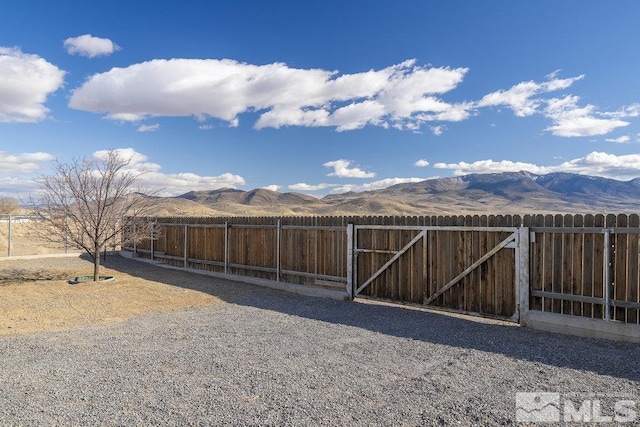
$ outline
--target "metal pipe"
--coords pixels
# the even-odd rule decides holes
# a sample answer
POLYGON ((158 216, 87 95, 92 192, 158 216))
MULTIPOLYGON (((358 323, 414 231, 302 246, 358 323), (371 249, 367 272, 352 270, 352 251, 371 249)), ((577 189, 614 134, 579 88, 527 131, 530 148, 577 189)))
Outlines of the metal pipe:
POLYGON ((608 321, 611 317, 610 316, 610 289, 611 285, 610 268, 610 238, 611 230, 604 230, 604 277, 603 281, 604 309, 604 319, 608 321))
POLYGON ((348 296, 351 301, 354 297, 354 269, 355 257, 356 253, 354 249, 354 224, 348 224, 346 229, 347 247, 347 264, 346 291, 348 296))
POLYGON ((8 257, 12 256, 11 255, 12 237, 12 216, 13 215, 9 214, 8 227, 8 257))
POLYGON ((65 216, 65 241, 64 246, 65 250, 65 254, 68 254, 68 238, 69 234, 68 217, 65 216))

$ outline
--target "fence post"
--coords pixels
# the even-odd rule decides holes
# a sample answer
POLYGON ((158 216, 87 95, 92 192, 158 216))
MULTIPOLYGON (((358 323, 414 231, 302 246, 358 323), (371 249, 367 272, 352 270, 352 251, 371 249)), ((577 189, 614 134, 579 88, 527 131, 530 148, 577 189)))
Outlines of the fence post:
POLYGON ((64 220, 65 222, 65 235, 64 242, 65 254, 68 254, 68 239, 69 233, 68 218, 66 215, 64 220))
POLYGON ((229 222, 225 220, 225 232, 224 251, 225 249, 224 258, 224 273, 228 275, 229 255, 229 222))
POLYGON ((11 255, 12 237, 12 216, 13 215, 9 214, 8 221, 8 257, 12 256, 11 255))
POLYGON ((282 228, 281 221, 282 220, 278 219, 277 224, 277 242, 276 246, 277 250, 276 259, 276 281, 278 282, 280 281, 281 265, 281 234, 282 228))
POLYGON ((154 223, 151 223, 150 234, 150 242, 151 256, 151 260, 154 260, 154 223))
POLYGON ((610 242, 611 229, 604 229, 604 261, 603 296, 605 301, 604 312, 604 320, 610 320, 610 289, 611 285, 610 268, 610 251, 611 247, 610 242))
POLYGON ((352 223, 348 223, 346 231, 347 245, 347 278, 346 289, 347 295, 351 301, 354 297, 353 292, 354 288, 353 277, 353 263, 354 253, 353 246, 354 226, 352 223))
POLYGON ((529 310, 530 290, 530 232, 529 227, 519 227, 517 231, 516 262, 516 295, 518 307, 518 323, 524 325, 526 321, 525 316, 529 310))
POLYGON ((187 240, 188 238, 188 226, 186 223, 184 226, 184 268, 187 268, 188 264, 188 252, 187 248, 188 244, 187 240))

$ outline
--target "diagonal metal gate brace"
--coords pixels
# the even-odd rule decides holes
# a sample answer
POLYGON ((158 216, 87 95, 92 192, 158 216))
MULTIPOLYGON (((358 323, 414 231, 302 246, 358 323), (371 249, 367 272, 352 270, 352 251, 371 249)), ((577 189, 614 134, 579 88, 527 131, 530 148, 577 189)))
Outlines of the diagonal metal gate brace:
POLYGON ((505 239, 498 245, 479 259, 457 276, 447 283, 444 287, 439 290, 427 300, 424 304, 428 305, 453 286, 465 277, 491 257, 510 243, 515 240, 517 233, 513 233, 505 239))
POLYGON ((426 230, 423 230, 415 237, 379 269, 366 281, 355 291, 354 295, 358 294, 377 278, 379 276, 394 262, 398 259, 417 242, 426 235, 426 230))

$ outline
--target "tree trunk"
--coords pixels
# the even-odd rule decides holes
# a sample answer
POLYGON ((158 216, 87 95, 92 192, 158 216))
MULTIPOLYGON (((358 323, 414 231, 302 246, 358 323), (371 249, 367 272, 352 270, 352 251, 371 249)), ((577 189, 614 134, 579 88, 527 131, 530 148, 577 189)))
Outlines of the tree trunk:
POLYGON ((100 249, 97 245, 94 248, 94 257, 93 255, 94 261, 94 267, 93 280, 95 281, 99 281, 100 260, 100 249))

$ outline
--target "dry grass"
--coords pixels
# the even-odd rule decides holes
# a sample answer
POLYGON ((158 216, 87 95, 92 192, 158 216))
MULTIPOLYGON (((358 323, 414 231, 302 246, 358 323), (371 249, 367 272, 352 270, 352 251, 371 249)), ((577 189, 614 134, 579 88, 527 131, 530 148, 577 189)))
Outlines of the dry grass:
MULTIPOLYGON (((38 236, 34 229, 38 224, 31 222, 27 223, 13 222, 11 229, 11 256, 17 256, 51 254, 56 254, 65 253, 65 249, 64 245, 54 244, 45 240, 38 236)), ((8 256, 9 231, 7 222, 0 222, 0 256, 8 256)), ((81 252, 77 249, 68 247, 67 252, 81 252)))
POLYGON ((56 258, 44 260, 18 260, 4 261, 0 263, 0 336, 45 331, 60 331, 95 324, 106 324, 125 320, 135 316, 157 312, 164 312, 197 306, 219 303, 219 299, 205 293, 173 286, 132 276, 120 271, 116 272, 107 268, 101 269, 101 275, 114 275, 117 279, 113 282, 83 283, 72 285, 68 284, 68 279, 81 275, 86 275, 91 263, 77 259, 56 258), (48 267, 40 267, 44 263, 48 267))

